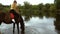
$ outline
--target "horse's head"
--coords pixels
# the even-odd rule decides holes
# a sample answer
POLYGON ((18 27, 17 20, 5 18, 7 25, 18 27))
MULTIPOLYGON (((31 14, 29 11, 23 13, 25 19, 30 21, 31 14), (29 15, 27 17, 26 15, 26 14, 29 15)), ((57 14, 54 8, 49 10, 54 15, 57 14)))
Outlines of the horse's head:
POLYGON ((8 12, 11 13, 15 14, 15 10, 13 9, 12 9, 8 12))

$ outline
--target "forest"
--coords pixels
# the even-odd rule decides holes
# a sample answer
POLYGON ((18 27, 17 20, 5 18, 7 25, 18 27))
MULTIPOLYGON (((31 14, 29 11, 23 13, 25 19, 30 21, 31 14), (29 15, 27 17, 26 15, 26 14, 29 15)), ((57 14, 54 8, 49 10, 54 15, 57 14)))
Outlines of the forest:
MULTIPOLYGON (((26 16, 30 17, 34 16, 43 17, 43 16, 50 17, 55 17, 56 15, 56 10, 57 10, 55 5, 57 4, 55 3, 51 4, 47 3, 45 4, 41 3, 37 5, 33 5, 26 1, 25 0, 24 5, 20 5, 20 3, 18 6, 20 13, 22 16, 26 16)), ((10 5, 4 5, 0 3, 0 13, 1 11, 6 13, 7 12, 10 10, 10 5)))

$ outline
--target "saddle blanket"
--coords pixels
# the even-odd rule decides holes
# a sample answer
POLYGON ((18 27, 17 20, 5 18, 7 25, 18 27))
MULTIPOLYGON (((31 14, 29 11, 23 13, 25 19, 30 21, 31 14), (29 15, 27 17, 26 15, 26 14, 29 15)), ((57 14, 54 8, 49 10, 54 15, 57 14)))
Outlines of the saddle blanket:
POLYGON ((12 13, 10 13, 10 18, 13 19, 14 19, 14 14, 12 13))

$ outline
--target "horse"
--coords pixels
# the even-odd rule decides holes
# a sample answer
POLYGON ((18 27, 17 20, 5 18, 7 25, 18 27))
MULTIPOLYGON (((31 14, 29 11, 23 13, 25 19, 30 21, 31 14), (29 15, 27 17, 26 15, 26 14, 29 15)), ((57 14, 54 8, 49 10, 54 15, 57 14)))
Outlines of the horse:
POLYGON ((21 34, 26 34, 24 33, 25 27, 24 22, 21 16, 21 15, 18 14, 14 11, 16 10, 11 9, 13 10, 11 10, 7 13, 2 12, 1 14, 0 12, 0 26, 2 22, 7 23, 5 24, 9 24, 13 23, 13 34, 14 34, 15 26, 16 23, 17 25, 18 34, 19 34, 19 22, 21 26, 21 34), (10 13, 13 13, 14 15, 14 16, 15 24, 10 17, 10 13))

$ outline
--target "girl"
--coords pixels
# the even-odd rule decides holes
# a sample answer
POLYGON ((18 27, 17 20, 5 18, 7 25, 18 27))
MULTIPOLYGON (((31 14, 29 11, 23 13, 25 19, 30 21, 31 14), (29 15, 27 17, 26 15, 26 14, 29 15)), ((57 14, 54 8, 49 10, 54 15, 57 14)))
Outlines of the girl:
POLYGON ((10 12, 10 16, 13 20, 15 14, 17 18, 18 16, 19 18, 19 8, 18 8, 16 0, 14 0, 13 5, 12 3, 11 8, 9 12, 10 12))

